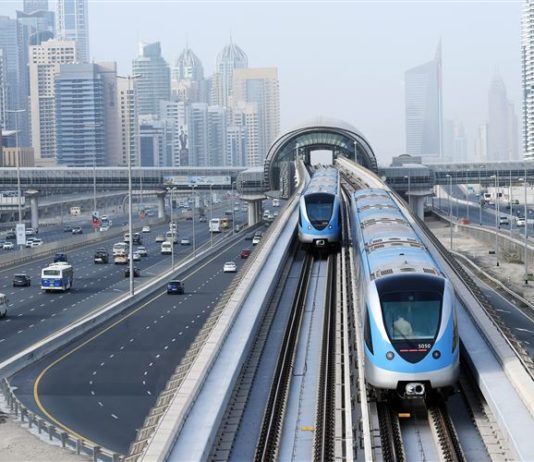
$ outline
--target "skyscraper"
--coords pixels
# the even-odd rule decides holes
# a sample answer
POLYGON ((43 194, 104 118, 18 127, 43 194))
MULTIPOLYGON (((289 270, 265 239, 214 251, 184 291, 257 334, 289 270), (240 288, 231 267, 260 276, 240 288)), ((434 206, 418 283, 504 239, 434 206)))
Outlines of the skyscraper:
POLYGON ((61 40, 72 40, 76 42, 77 61, 86 63, 90 62, 89 33, 88 0, 57 0, 57 11, 56 15, 57 23, 57 38, 61 40))
POLYGON ((139 115, 153 115, 155 116, 159 114, 159 104, 162 99, 166 101, 170 99, 170 72, 168 64, 161 55, 161 48, 159 42, 148 44, 141 43, 139 47, 139 56, 133 60, 132 66, 134 75, 138 75, 137 82, 137 103, 139 115))
POLYGON ((188 164, 188 131, 186 114, 187 106, 183 101, 160 101, 160 118, 163 119, 169 120, 173 127, 173 154, 172 167, 187 166, 188 164))
POLYGON ((188 113, 187 118, 188 124, 189 146, 189 165, 204 167, 209 166, 208 159, 209 155, 208 144, 208 105, 205 103, 192 103, 188 108, 188 113))
POLYGON ((23 0, 23 12, 26 13, 31 13, 35 11, 47 11, 48 9, 48 0, 23 0))
POLYGON ((522 63, 523 108, 523 154, 526 160, 534 160, 534 0, 525 0, 524 5, 522 19, 522 41, 521 45, 522 63))
POLYGON ((57 157, 58 163, 75 167, 105 166, 109 164, 109 153, 119 151, 119 113, 117 109, 116 63, 76 63, 74 64, 62 64, 55 78, 56 132, 57 157))
POLYGON ((245 69, 236 69, 233 74, 233 94, 232 98, 235 105, 240 102, 251 103, 255 103, 258 114, 259 126, 258 137, 258 158, 254 161, 258 166, 257 162, 262 163, 271 144, 276 138, 279 132, 280 126, 280 114, 279 85, 277 72, 277 68, 247 68, 245 69))
POLYGON ((35 158, 38 165, 43 159, 54 163, 56 159, 56 134, 55 89, 54 80, 55 74, 59 72, 60 64, 72 63, 76 62, 76 45, 74 41, 66 41, 50 40, 38 45, 30 47, 30 62, 29 67, 30 83, 31 119, 32 142, 35 152, 35 158))
POLYGON ((246 135, 246 154, 245 165, 251 167, 259 166, 263 165, 263 156, 259 145, 261 125, 258 108, 256 103, 248 103, 241 101, 232 107, 232 127, 241 127, 246 135))
POLYGON ((505 86, 501 77, 496 74, 491 83, 488 95, 488 113, 487 136, 487 160, 491 161, 506 160, 514 160, 518 158, 517 145, 517 123, 513 104, 508 100, 505 86))
POLYGON ((117 77, 117 93, 120 129, 119 150, 109 152, 109 163, 113 166, 128 166, 128 155, 131 159, 131 165, 136 166, 140 165, 139 142, 139 131, 138 116, 136 102, 136 79, 130 79, 122 77, 117 77))
POLYGON ((226 133, 227 127, 226 108, 219 106, 208 106, 208 166, 224 166, 226 158, 226 133))
POLYGON ((216 67, 217 71, 213 78, 212 85, 212 92, 211 105, 230 106, 230 99, 232 95, 233 87, 233 76, 234 70, 248 67, 248 59, 243 50, 239 47, 230 39, 230 43, 220 52, 217 58, 216 67))
POLYGON ((200 60, 186 44, 186 47, 179 56, 172 71, 172 90, 173 98, 179 101, 190 102, 208 102, 207 87, 207 83, 204 77, 204 73, 202 64, 200 60))
POLYGON ((441 43, 437 50, 434 60, 406 71, 405 76, 406 139, 406 152, 413 156, 421 156, 424 161, 439 160, 442 155, 442 134, 443 130, 442 101, 441 51, 441 43))

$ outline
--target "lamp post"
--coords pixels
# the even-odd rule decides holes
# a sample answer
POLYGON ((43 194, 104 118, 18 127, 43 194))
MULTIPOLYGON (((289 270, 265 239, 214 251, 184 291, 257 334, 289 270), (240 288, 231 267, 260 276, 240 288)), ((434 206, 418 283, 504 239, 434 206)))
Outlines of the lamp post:
POLYGON ((407 197, 408 199, 408 204, 411 208, 411 202, 410 198, 411 190, 411 179, 410 175, 406 175, 405 177, 404 175, 404 179, 406 179, 408 183, 407 197))
POLYGON ((132 92, 131 81, 141 76, 139 75, 125 77, 128 79, 127 112, 128 117, 127 124, 127 156, 128 160, 127 164, 128 168, 128 219, 129 241, 129 292, 132 297, 134 295, 133 252, 133 226, 132 217, 133 213, 132 204, 132 170, 131 147, 131 120, 132 116, 131 111, 132 109, 129 101, 131 92, 132 92))
MULTIPOLYGON (((213 217, 213 200, 212 185, 211 182, 209 186, 210 192, 210 224, 213 217)), ((210 230, 210 249, 213 245, 213 234, 210 230)))
POLYGON ((171 196, 170 197, 170 229, 172 234, 171 241, 171 269, 174 269, 174 245, 175 233, 174 222, 173 215, 174 193, 176 189, 174 187, 170 189, 171 196))
POLYGON ((192 236, 193 242, 193 255, 195 258, 196 254, 196 246, 195 225, 195 210, 196 206, 195 201, 194 189, 196 185, 192 184, 191 186, 192 192, 192 200, 193 204, 192 211, 192 228, 193 238, 192 236))
MULTIPOLYGON (((496 266, 499 266, 498 249, 498 231, 499 215, 497 211, 495 215, 495 248, 496 262, 496 266)), ((491 178, 495 179, 495 195, 496 211, 498 210, 498 203, 497 182, 497 175, 493 175, 489 178, 491 178)))
POLYGON ((235 182, 232 182, 231 185, 231 195, 232 215, 232 228, 233 226, 232 234, 235 234, 235 225, 236 227, 235 217, 234 192, 234 188, 235 182))
POLYGON ((510 237, 512 237, 512 230, 513 210, 513 197, 512 176, 512 172, 510 168, 509 177, 509 202, 510 214, 511 218, 510 220, 509 227, 510 237))
POLYGON ((479 222, 479 226, 482 226, 482 186, 481 177, 480 166, 479 169, 478 173, 479 179, 479 222))
POLYGON ((18 224, 22 223, 22 216, 21 199, 22 195, 21 192, 20 169, 20 163, 19 140, 19 130, 18 126, 19 114, 25 112, 25 109, 18 109, 16 110, 6 110, 7 113, 15 114, 15 159, 17 179, 18 211, 18 224))
POLYGON ((528 237, 527 214, 527 170, 525 166, 525 175, 523 179, 524 187, 524 210, 525 220, 524 239, 525 243, 524 250, 524 255, 525 277, 524 275, 525 284, 528 284, 528 237))
POLYGON ((448 200, 449 204, 449 214, 450 234, 450 248, 452 251, 453 245, 453 241, 452 220, 452 206, 451 201, 452 183, 452 179, 451 175, 447 174, 446 177, 448 178, 449 182, 449 196, 448 200))
POLYGON ((470 208, 469 191, 469 185, 466 185, 466 193, 465 195, 467 207, 467 216, 468 224, 470 221, 470 208))

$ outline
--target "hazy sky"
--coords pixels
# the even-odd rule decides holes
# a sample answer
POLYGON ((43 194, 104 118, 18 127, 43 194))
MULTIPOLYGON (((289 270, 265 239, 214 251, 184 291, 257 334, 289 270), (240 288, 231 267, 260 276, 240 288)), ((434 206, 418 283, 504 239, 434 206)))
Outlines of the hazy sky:
MULTIPOLYGON (((89 0, 91 57, 96 61, 118 61, 121 74, 129 73, 139 41, 161 41, 164 56, 172 65, 188 39, 190 48, 201 58, 207 77, 213 71, 217 55, 232 35, 234 40, 248 55, 250 67, 276 66, 279 70, 282 130, 319 114, 342 119, 356 126, 369 139, 382 165, 405 150, 404 121, 404 71, 432 59, 440 38, 442 42, 445 117, 463 122, 470 137, 469 149, 472 151, 476 129, 487 118, 487 93, 492 76, 497 68, 520 117, 521 109, 520 23, 522 3, 518 1, 323 1, 272 1, 254 2, 150 0, 89 0)), ((22 1, 0 0, 0 14, 13 16, 16 8, 22 9, 22 1)))

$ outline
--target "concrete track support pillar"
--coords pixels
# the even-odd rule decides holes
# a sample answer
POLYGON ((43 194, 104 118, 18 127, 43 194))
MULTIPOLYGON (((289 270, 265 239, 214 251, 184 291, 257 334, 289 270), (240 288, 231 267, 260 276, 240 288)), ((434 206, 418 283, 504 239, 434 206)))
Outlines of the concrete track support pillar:
POLYGON ((160 219, 165 217, 165 197, 167 192, 165 190, 161 190, 156 192, 158 204, 158 218, 160 219))
POLYGON ((35 190, 27 190, 24 196, 30 200, 31 220, 31 226, 34 230, 38 229, 39 223, 38 203, 38 199, 39 191, 35 190))

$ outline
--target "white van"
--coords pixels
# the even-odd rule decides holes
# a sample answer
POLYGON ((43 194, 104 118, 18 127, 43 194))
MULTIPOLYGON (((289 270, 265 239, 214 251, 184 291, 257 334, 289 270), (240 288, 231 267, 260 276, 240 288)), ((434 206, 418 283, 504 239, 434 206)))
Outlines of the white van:
POLYGON ((7 310, 9 301, 6 295, 2 293, 0 293, 0 317, 6 317, 7 315, 7 310))
POLYGON ((172 254, 173 244, 170 242, 166 241, 161 243, 161 254, 172 254))

